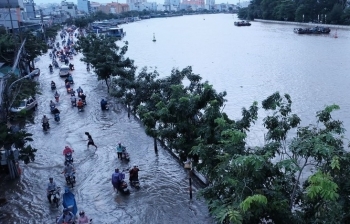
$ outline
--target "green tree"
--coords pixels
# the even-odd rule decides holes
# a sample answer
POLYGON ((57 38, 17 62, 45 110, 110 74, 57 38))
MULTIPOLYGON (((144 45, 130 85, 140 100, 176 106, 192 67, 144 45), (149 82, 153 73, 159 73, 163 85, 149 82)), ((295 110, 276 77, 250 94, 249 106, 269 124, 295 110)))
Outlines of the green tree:
POLYGON ((29 67, 30 66, 33 68, 35 68, 34 61, 34 59, 43 54, 47 52, 48 48, 47 44, 42 39, 35 36, 30 32, 26 32, 25 35, 26 41, 24 46, 25 52, 25 57, 24 57, 29 67))
POLYGON ((128 44, 126 41, 124 46, 120 47, 116 44, 117 39, 109 36, 98 36, 94 34, 85 37, 80 38, 77 43, 77 49, 81 50, 84 56, 81 60, 87 63, 91 64, 99 80, 104 80, 107 86, 108 92, 109 92, 110 83, 109 82, 111 77, 127 78, 131 75, 132 76, 135 69, 133 61, 125 57, 128 48, 128 44))

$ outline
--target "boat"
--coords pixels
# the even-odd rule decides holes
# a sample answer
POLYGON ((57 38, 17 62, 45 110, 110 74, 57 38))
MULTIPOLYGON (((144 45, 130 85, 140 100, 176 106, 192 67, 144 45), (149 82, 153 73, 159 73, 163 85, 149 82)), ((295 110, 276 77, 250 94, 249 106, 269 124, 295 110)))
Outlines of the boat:
POLYGON ((294 28, 294 33, 301 34, 329 34, 331 31, 331 29, 327 27, 319 27, 317 26, 313 28, 294 28))
POLYGON ((155 36, 153 32, 153 42, 156 42, 155 36))
POLYGON ((123 31, 123 28, 120 28, 116 27, 114 28, 110 28, 106 30, 106 34, 107 36, 111 36, 116 37, 122 39, 126 34, 127 33, 123 31))
POLYGON ((252 24, 247 21, 237 21, 239 22, 234 22, 234 25, 237 26, 252 26, 250 25, 252 24))

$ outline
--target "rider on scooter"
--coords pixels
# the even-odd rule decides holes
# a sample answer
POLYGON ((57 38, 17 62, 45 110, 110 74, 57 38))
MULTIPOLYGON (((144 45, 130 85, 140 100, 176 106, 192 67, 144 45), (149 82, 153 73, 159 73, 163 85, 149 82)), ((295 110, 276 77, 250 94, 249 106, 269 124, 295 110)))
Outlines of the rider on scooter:
POLYGON ((55 191, 57 187, 55 181, 54 183, 52 176, 51 178, 50 176, 49 181, 47 188, 47 197, 49 201, 49 203, 52 203, 51 199, 51 195, 50 193, 51 191, 55 191))
POLYGON ((130 174, 129 180, 132 181, 138 181, 138 175, 139 169, 137 165, 135 163, 134 166, 131 170, 130 168, 129 174, 130 174))

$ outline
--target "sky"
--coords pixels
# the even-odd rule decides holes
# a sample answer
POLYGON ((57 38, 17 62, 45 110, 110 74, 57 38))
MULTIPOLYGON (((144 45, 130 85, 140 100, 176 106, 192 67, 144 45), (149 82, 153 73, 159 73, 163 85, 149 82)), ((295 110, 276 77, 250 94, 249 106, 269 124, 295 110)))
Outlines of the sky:
MULTIPOLYGON (((36 4, 47 3, 61 3, 61 0, 34 0, 34 1, 36 4)), ((126 3, 126 0, 90 0, 90 1, 102 3, 109 3, 113 1, 113 2, 126 3)), ((236 4, 240 1, 238 0, 215 0, 216 5, 217 4, 222 3, 236 4)), ((164 2, 164 0, 147 0, 147 2, 156 2, 160 4, 163 4, 164 2)), ((72 2, 76 4, 77 2, 77 0, 67 0, 67 2, 72 2)), ((246 1, 250 1, 248 0, 241 0, 241 2, 246 1)), ((183 1, 181 0, 180 0, 181 2, 183 1)))

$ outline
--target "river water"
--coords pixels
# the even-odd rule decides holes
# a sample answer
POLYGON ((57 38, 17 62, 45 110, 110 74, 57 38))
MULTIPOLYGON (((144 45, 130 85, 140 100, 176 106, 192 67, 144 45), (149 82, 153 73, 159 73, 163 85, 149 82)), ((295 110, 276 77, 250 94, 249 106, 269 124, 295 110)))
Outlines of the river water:
MULTIPOLYGON (((87 106, 84 112, 78 113, 76 108, 71 108, 68 95, 65 91, 63 79, 59 78, 57 69, 51 76, 48 72, 49 55, 43 55, 37 65, 42 71, 39 81, 41 85, 42 95, 37 97, 40 103, 35 115, 35 124, 28 124, 26 128, 35 135, 33 144, 38 150, 35 163, 22 165, 23 175, 19 180, 0 182, 0 198, 7 197, 8 203, 0 209, 0 223, 53 223, 55 218, 62 211, 49 205, 45 195, 45 188, 49 177, 53 177, 59 186, 64 187, 62 151, 65 145, 71 145, 75 151, 74 155, 77 172, 77 184, 73 191, 75 193, 79 210, 83 209, 98 223, 214 223, 208 213, 205 203, 197 199, 189 200, 188 189, 188 177, 182 166, 167 151, 160 148, 158 154, 153 153, 153 140, 146 136, 138 120, 128 119, 124 109, 113 103, 113 111, 100 112, 99 101, 104 97, 109 99, 103 83, 96 81, 96 77, 86 71, 78 56, 73 59, 76 69, 73 74, 76 83, 74 89, 81 86, 87 94, 87 106), (115 167, 126 168, 135 163, 140 166, 141 189, 137 191, 131 189, 131 195, 126 197, 115 193, 111 187, 110 178, 115 167), (51 130, 45 134, 39 123, 43 114, 49 114, 49 101, 54 98, 50 88, 50 80, 55 81, 61 94, 61 99, 58 107, 61 111, 61 120, 59 124, 51 120, 51 130), (131 155, 130 165, 117 160, 114 146, 119 141, 126 145, 131 155), (87 149, 84 132, 90 132, 98 147, 96 154, 94 148, 87 149)), ((338 30, 338 39, 332 38, 333 30, 329 36, 301 36, 293 33, 294 26, 253 22, 251 27, 236 27, 232 24, 237 18, 226 14, 151 19, 123 25, 129 45, 128 55, 138 67, 148 66, 159 71, 162 77, 168 76, 173 67, 183 68, 191 64, 194 72, 210 82, 217 91, 227 91, 227 102, 224 110, 233 119, 241 118, 240 112, 242 107, 249 107, 254 100, 260 102, 275 91, 290 94, 294 102, 293 110, 301 116, 303 124, 314 123, 315 113, 326 105, 339 104, 342 109, 334 115, 344 121, 346 129, 350 124, 349 114, 350 110, 348 98, 350 81, 347 74, 350 70, 349 56, 350 48, 350 31, 338 30), (152 43, 153 33, 158 41, 152 43)), ((253 127, 250 139, 250 144, 262 144, 264 130, 260 121, 253 127)), ((261 110, 261 118, 265 113, 261 110)))
MULTIPOLYGON (((335 29, 331 31, 330 35, 298 35, 293 32, 294 25, 276 24, 255 22, 249 27, 235 27, 233 23, 238 18, 229 14, 217 14, 215 15, 201 15, 145 20, 123 26, 127 34, 125 39, 129 42, 128 54, 139 67, 148 66, 158 71, 162 77, 170 75, 171 69, 175 67, 181 69, 187 66, 192 66, 193 72, 200 75, 211 83, 217 91, 227 91, 225 111, 231 119, 241 118, 241 107, 248 107, 256 100, 261 107, 261 101, 278 90, 282 94, 289 93, 293 101, 293 111, 301 117, 303 126, 316 121, 316 112, 323 109, 325 105, 338 104, 342 110, 334 113, 334 117, 344 121, 345 128, 350 128, 350 102, 348 97, 350 93, 350 30, 337 30, 338 38, 334 38, 335 29), (152 42, 153 34, 155 34, 156 42, 152 42)), ((262 118, 266 114, 261 108, 259 112, 260 119, 253 127, 249 139, 250 144, 255 145, 264 144, 263 136, 266 132, 262 125, 262 118)), ((346 137, 350 137, 349 132, 346 137)))

